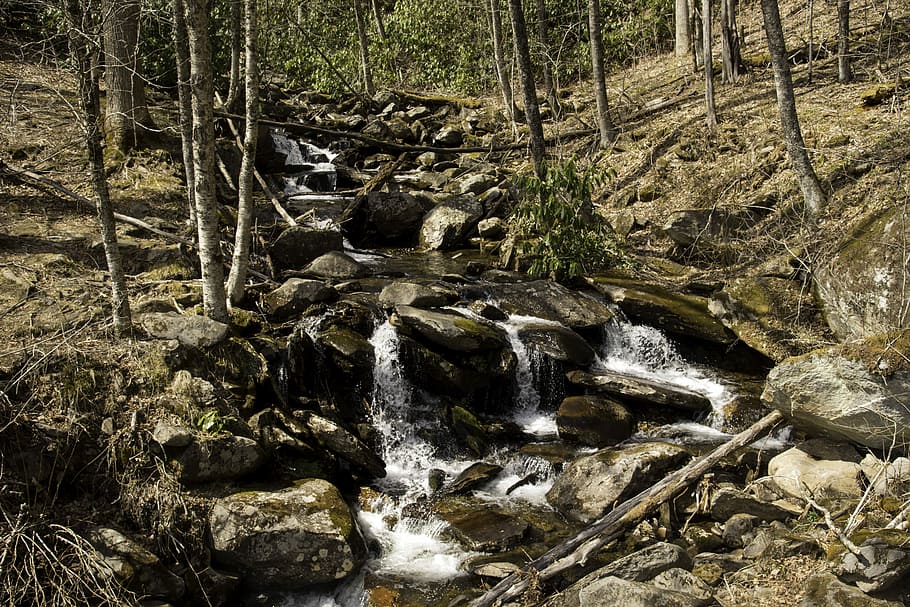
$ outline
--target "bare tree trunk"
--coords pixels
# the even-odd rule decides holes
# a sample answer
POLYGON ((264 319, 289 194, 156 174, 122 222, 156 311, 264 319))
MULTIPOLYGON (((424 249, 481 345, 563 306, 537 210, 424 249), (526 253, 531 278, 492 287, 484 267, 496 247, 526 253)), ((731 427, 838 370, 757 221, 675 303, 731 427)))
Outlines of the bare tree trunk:
POLYGON ((540 50, 544 85, 547 98, 556 120, 561 114, 561 106, 558 97, 558 93, 555 81, 553 65, 548 39, 548 31, 549 25, 546 7, 545 0, 536 0, 536 9, 538 32, 538 42, 540 50))
POLYGON ((515 131, 515 117, 516 111, 512 86, 504 56, 501 7, 501 0, 490 0, 489 4, 491 19, 491 28, 494 56, 494 66, 497 78, 503 98, 506 115, 512 123, 515 131))
POLYGON ((787 59, 785 44, 777 0, 761 0, 764 22, 775 79, 775 86, 783 135, 789 154, 793 168, 797 175, 807 210, 814 217, 818 216, 825 204, 826 200, 811 162, 802 136, 797 113, 791 73, 787 59))
POLYGON ((590 46, 595 94, 597 106, 597 119, 600 136, 600 148, 607 148, 615 138, 616 134, 614 126, 610 118, 604 71, 603 46, 601 31, 601 14, 599 0, 588 0, 589 25, 590 37, 590 46))
POLYGON ((241 95, 241 64, 243 60, 243 29, 242 16, 243 0, 228 0, 230 4, 230 21, 231 53, 229 79, 229 85, 226 102, 226 111, 233 113, 237 112, 242 102, 241 95))
POLYGON ((529 127, 531 156, 536 174, 541 177, 545 174, 545 149, 544 138, 531 62, 530 52, 527 33, 522 4, 522 0, 509 0, 509 6, 516 55, 522 88, 526 119, 529 127))
POLYGON ((381 41, 386 41, 386 33, 381 8, 379 4, 379 0, 371 0, 371 4, 372 10, 377 27, 377 31, 381 41))
POLYGON ((743 65, 740 41, 736 18, 737 0, 721 0, 721 25, 722 47, 722 80, 726 83, 735 83, 741 74, 743 65))
POLYGON ((693 69, 696 74, 703 65, 703 51, 704 47, 703 38, 703 33, 701 13, 701 7, 696 0, 692 0, 691 9, 690 20, 692 36, 692 53, 693 69))
POLYGON ((115 149, 125 154, 132 149, 143 146, 151 130, 155 128, 148 110, 138 51, 138 34, 140 10, 139 0, 102 0, 103 19, 105 80, 107 91, 106 125, 108 142, 115 149))
POLYGON ((689 0, 675 0, 675 54, 678 56, 684 56, 688 54, 690 50, 692 42, 689 4, 689 0))
POLYGON ((245 128, 243 144, 243 156, 239 175, 238 194, 238 218, 235 233, 235 244, 227 286, 228 301, 232 305, 238 305, 243 299, 250 254, 254 206, 253 193, 253 182, 258 130, 259 108, 258 92, 259 86, 257 49, 258 41, 257 0, 244 0, 244 21, 246 37, 245 62, 245 128))
POLYGON ((369 55, 369 42, 367 36, 365 21, 361 4, 361 0, 353 0, 354 11, 357 27, 361 58, 361 63, 364 85, 364 89, 367 95, 371 97, 375 94, 375 89, 373 81, 369 55))
POLYGON ((187 188, 187 196, 190 222, 195 230, 197 225, 194 189, 195 185, 193 154, 192 119, 192 92, 190 84, 190 64, 187 31, 184 13, 183 0, 172 0, 171 6, 173 14, 174 25, 173 30, 175 48, 178 89, 179 123, 181 132, 182 152, 187 188))
POLYGON ((198 236, 198 245, 202 277, 203 305, 206 316, 225 323, 228 319, 224 282, 223 256, 221 251, 214 168, 214 138, 212 66, 208 32, 209 20, 209 3, 205 0, 185 0, 184 5, 189 44, 193 118, 193 150, 198 236))
POLYGON ((717 121, 714 94, 713 59, 712 56, 712 25, 711 0, 703 0, 702 9, 702 21, 703 57, 705 81, 706 119, 707 128, 712 131, 717 127, 717 121))
POLYGON ((74 61, 79 93, 79 103, 85 123, 85 138, 91 174, 91 179, 96 198, 96 205, 107 264, 111 279, 112 312, 114 329, 121 336, 131 329, 131 316, 127 290, 116 233, 115 220, 104 167, 101 131, 100 91, 92 69, 92 51, 87 38, 93 35, 89 21, 91 17, 86 14, 79 0, 67 0, 66 5, 70 51, 74 61))
POLYGON ((838 82, 843 83, 848 83, 853 80, 853 76, 850 62, 849 51, 850 19, 850 0, 838 0, 838 82))
POLYGON ((814 65, 814 4, 813 0, 808 0, 807 5, 807 20, 808 38, 807 49, 808 53, 807 70, 807 81, 811 83, 813 77, 814 65))

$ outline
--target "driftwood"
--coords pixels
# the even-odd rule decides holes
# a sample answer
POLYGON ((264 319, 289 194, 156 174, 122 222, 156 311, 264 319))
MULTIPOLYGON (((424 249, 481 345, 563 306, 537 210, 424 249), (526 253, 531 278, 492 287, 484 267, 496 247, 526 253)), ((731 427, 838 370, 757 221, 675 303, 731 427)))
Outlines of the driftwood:
POLYGON ((780 411, 774 410, 746 430, 736 435, 710 453, 690 463, 649 488, 619 505, 606 515, 567 541, 558 545, 525 566, 522 571, 511 574, 471 603, 471 607, 490 607, 504 604, 518 597, 528 588, 530 579, 547 580, 562 572, 585 562, 587 558, 624 533, 627 528, 695 482, 722 459, 764 435, 784 418, 780 411))
MULTIPOLYGON (((262 190, 270 200, 273 206, 280 216, 291 226, 295 226, 298 224, 293 217, 289 215, 257 169, 254 166, 253 173, 262 190)), ((235 146, 243 153, 243 142, 236 126, 231 118, 227 116, 227 123, 234 137, 235 146)), ((220 96, 216 91, 216 97, 219 103, 222 103, 220 96)))
POLYGON ((353 200, 345 209, 341 216, 339 224, 343 225, 353 219, 359 211, 370 193, 380 190, 394 175, 404 163, 407 157, 407 153, 403 153, 394 161, 386 164, 366 183, 361 188, 357 189, 353 200))

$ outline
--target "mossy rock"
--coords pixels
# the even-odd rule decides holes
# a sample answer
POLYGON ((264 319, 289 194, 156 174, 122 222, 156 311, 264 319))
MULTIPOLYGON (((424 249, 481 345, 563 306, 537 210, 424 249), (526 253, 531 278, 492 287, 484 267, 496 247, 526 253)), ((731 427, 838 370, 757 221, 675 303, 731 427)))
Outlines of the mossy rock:
POLYGON ((879 105, 889 100, 895 95, 896 89, 895 83, 874 84, 861 91, 859 95, 862 105, 869 107, 879 105))
POLYGON ((451 412, 452 424, 455 434, 462 443, 476 455, 480 457, 484 456, 489 450, 489 440, 482 426, 475 416, 465 408, 458 406, 454 406, 451 412))

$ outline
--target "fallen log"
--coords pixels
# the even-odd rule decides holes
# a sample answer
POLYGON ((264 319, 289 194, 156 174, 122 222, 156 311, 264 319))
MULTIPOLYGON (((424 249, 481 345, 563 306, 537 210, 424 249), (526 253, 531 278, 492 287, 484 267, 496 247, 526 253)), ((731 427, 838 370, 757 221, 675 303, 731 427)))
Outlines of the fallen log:
POLYGON ((774 410, 747 429, 714 450, 666 477, 658 483, 619 505, 610 512, 572 538, 556 546, 540 557, 530 562, 518 572, 513 573, 471 603, 471 607, 490 607, 504 604, 520 596, 528 587, 531 579, 546 580, 577 565, 586 563, 587 558, 624 533, 626 529, 700 478, 721 460, 767 433, 785 417, 779 411, 774 410))

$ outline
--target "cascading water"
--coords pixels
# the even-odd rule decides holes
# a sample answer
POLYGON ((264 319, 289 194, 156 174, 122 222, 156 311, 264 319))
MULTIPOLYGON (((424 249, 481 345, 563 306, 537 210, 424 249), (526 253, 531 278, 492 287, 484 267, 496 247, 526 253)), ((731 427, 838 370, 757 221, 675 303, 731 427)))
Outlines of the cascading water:
POLYGON ((534 360, 532 355, 520 338, 519 333, 521 327, 529 322, 541 322, 541 319, 531 317, 512 315, 507 320, 499 323, 505 330, 512 349, 516 356, 516 383, 517 391, 513 419, 527 432, 534 435, 550 435, 555 436, 557 432, 555 417, 540 410, 541 399, 537 378, 534 373, 535 367, 540 368, 539 362, 534 360))

